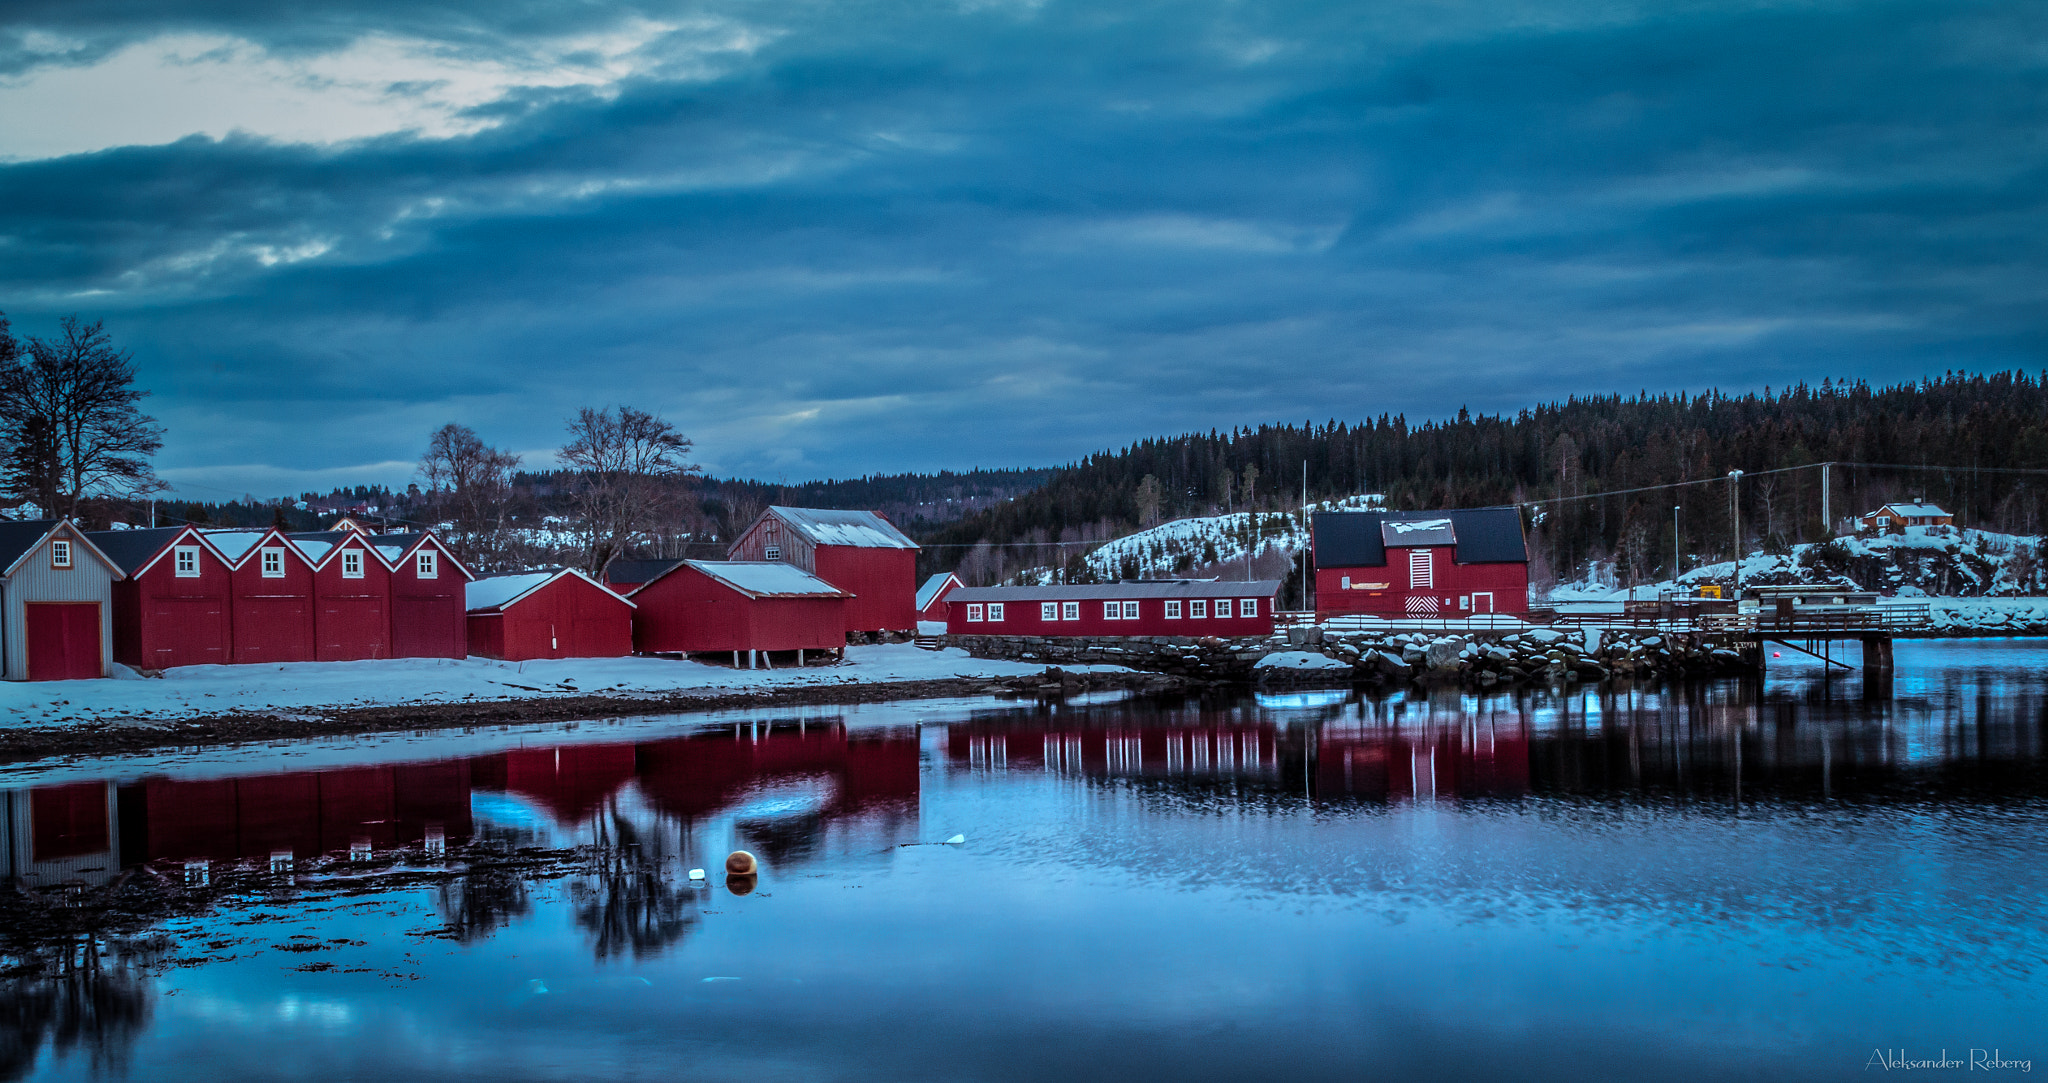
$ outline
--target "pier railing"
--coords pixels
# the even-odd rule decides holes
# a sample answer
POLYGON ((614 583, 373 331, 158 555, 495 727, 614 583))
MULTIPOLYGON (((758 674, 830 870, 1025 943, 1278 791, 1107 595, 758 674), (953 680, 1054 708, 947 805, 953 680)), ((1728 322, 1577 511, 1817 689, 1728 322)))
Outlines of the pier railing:
POLYGON ((1456 617, 1403 617, 1339 616, 1317 621, 1311 612, 1276 613, 1277 626, 1317 625, 1332 631, 1429 632, 1512 632, 1540 628, 1611 629, 1680 634, 1689 633, 1753 634, 1788 637, 1917 632, 1933 626, 1928 602, 1891 602, 1868 607, 1782 613, 1774 609, 1745 612, 1722 609, 1668 614, 1647 609, 1616 611, 1553 613, 1539 610, 1527 618, 1506 614, 1478 614, 1456 617))

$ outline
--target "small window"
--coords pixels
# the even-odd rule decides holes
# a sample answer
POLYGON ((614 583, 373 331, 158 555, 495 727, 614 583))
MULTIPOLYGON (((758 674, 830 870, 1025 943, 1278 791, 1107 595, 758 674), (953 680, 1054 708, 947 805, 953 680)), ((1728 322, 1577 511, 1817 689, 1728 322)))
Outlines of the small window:
POLYGON ((1181 617, 1182 613, 1182 604, 1180 600, 1169 600, 1165 602, 1165 617, 1168 619, 1177 619, 1181 617))
POLYGON ((265 578, 281 578, 285 576, 284 557, 284 549, 276 547, 269 547, 261 550, 261 575, 265 578))
POLYGON ((1040 604, 1040 617, 1041 621, 1049 622, 1058 621, 1058 603, 1048 602, 1040 604))
POLYGON ((1004 620, 1004 603, 988 603, 987 608, 987 620, 991 622, 999 622, 1004 620))
POLYGON ((430 550, 424 550, 416 553, 416 577, 422 579, 434 579, 438 577, 437 553, 430 550))
POLYGON ((1192 600, 1189 605, 1190 618, 1205 618, 1207 615, 1207 606, 1208 604, 1206 600, 1192 600))
POLYGON ((362 551, 352 549, 342 552, 342 578, 363 578, 363 573, 362 551))
POLYGON ((56 540, 51 543, 51 567, 56 568, 72 568, 72 553, 71 542, 67 540, 56 540))
POLYGON ((1251 598, 1239 599, 1239 617, 1258 617, 1258 600, 1251 598))
POLYGON ((1110 601, 1103 603, 1103 619, 1108 620, 1117 620, 1121 619, 1122 608, 1120 602, 1110 601))
POLYGON ((197 546, 176 546, 174 550, 174 577, 191 578, 199 577, 199 550, 197 546))
POLYGON ((1122 603, 1122 615, 1124 620, 1135 620, 1139 618, 1139 603, 1135 601, 1127 601, 1122 603))
POLYGON ((777 545, 767 545, 764 550, 764 559, 772 561, 781 559, 781 548, 777 545))
POLYGON ((1342 576, 1340 582, 1341 589, 1347 590, 1352 589, 1352 578, 1349 576, 1342 576))
POLYGON ((1079 620, 1080 606, 1078 602, 1064 602, 1061 607, 1062 619, 1068 621, 1079 620))
POLYGON ((984 619, 984 608, 982 604, 978 603, 971 603, 966 606, 966 620, 969 622, 982 622, 984 619))

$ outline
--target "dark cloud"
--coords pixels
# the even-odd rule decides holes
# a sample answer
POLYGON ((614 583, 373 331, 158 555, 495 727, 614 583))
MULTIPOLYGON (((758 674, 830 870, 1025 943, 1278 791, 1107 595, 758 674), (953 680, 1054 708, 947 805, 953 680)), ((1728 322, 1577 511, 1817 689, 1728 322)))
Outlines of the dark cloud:
MULTIPOLYGON (((709 70, 693 61, 688 36, 655 39, 656 60, 611 86, 515 90, 472 111, 495 126, 453 139, 391 135, 326 146, 205 138, 0 166, 0 305, 31 333, 72 309, 104 317, 141 360, 173 435, 165 466, 249 478, 248 464, 397 472, 434 424, 462 419, 509 446, 543 452, 573 405, 624 400, 659 408, 689 427, 716 468, 771 477, 1058 461, 1147 434, 1271 420, 1507 409, 1570 393, 1759 385, 1842 375, 1896 380, 1950 367, 2035 366, 2040 354, 2045 216, 2038 125, 2048 94, 2035 7, 1940 4, 1691 7, 1047 4, 1041 5, 790 5, 635 9, 668 25, 715 17, 747 25, 760 46, 709 70)), ((526 56, 541 38, 616 30, 621 8, 567 4, 309 4, 281 23, 272 4, 51 4, 15 26, 120 42, 196 27, 311 55, 372 31, 431 39, 478 56, 526 56)))

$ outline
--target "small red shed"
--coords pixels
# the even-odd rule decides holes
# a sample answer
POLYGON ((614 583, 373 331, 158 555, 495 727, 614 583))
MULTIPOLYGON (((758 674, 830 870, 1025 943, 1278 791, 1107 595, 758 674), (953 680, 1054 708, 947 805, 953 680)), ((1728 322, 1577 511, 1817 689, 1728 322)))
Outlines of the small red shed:
POLYGON ((736 540, 727 554, 731 562, 782 561, 818 577, 848 593, 846 608, 847 631, 862 633, 914 631, 917 618, 915 566, 918 546, 880 515, 870 511, 827 510, 773 506, 736 540))
POLYGON ((634 622, 634 648, 645 653, 733 652, 778 651, 813 651, 843 649, 846 641, 846 609, 849 593, 788 563, 686 560, 633 591, 628 598, 638 606, 634 622))
POLYGON ((468 655, 465 586, 476 577, 430 532, 375 534, 367 539, 389 570, 390 657, 462 658, 468 655))
POLYGON ((370 545, 370 537, 352 530, 291 534, 289 540, 313 569, 314 661, 335 661, 391 658, 390 571, 370 545))
POLYGON ((1495 613, 1526 615, 1528 608, 1528 554, 1519 509, 1508 507, 1422 513, 1380 511, 1319 513, 1312 518, 1317 618, 1358 614, 1390 618, 1456 618, 1495 613))
POLYGON ((88 535, 127 575, 113 586, 114 659, 133 668, 156 670, 195 664, 226 664, 232 660, 231 566, 197 529, 187 526, 94 532, 88 535))
POLYGON ((1273 632, 1274 603, 1281 581, 1143 580, 1102 584, 1037 586, 962 587, 948 594, 948 633, 971 635, 1092 636, 1264 636, 1273 632))
POLYGON ((315 575, 302 550, 278 530, 208 530, 200 533, 230 567, 231 661, 238 663, 277 663, 315 660, 315 575))
POLYGON ((955 573, 934 574, 919 588, 916 598, 919 622, 932 621, 943 622, 948 619, 946 599, 950 592, 965 585, 955 573))
POLYGON ((479 656, 510 660, 579 657, 622 657, 633 653, 634 604, 576 569, 489 576, 466 585, 469 651, 479 656))
POLYGON ((112 587, 126 574, 70 520, 0 521, 0 675, 9 680, 57 680, 107 677, 112 658, 112 587))

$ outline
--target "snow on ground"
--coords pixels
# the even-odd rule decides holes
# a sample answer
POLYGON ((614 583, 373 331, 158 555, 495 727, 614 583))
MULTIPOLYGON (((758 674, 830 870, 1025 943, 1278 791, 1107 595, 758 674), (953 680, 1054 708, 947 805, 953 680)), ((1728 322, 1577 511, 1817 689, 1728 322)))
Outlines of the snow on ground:
MULTIPOLYGON (((1041 673, 1044 665, 972 658, 957 647, 936 653, 905 644, 846 647, 846 663, 836 666, 751 670, 647 657, 502 662, 489 659, 414 659, 270 665, 194 666, 169 669, 161 679, 0 683, 0 726, 20 726, 124 718, 174 718, 237 713, 287 713, 314 709, 592 695, 634 696, 675 692, 718 692, 863 684, 970 677, 1004 677, 1041 673)), ((1092 666, 1090 672, 1120 672, 1122 667, 1092 666)))
POLYGON ((1315 652, 1297 651, 1271 653, 1255 662, 1255 669, 1316 670, 1351 670, 1351 664, 1340 659, 1315 652))

